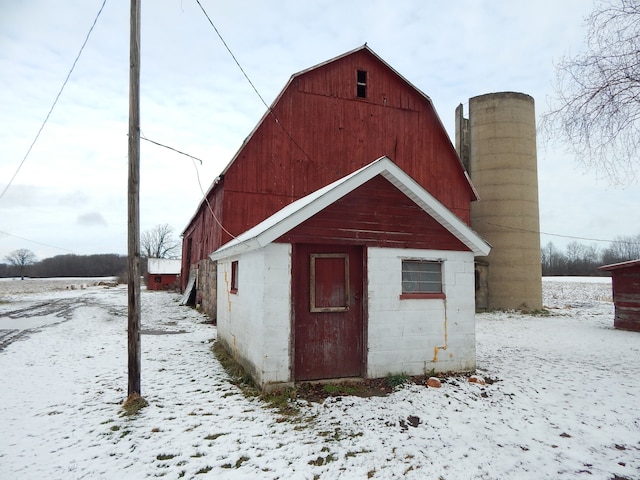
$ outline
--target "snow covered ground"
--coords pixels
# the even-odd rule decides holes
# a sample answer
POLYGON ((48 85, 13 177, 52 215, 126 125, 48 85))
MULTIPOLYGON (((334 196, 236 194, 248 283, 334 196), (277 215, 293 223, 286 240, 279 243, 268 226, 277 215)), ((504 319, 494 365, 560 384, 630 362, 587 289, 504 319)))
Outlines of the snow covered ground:
POLYGON ((548 279, 543 282, 548 316, 530 316, 506 312, 477 315, 478 373, 495 382, 481 387, 461 377, 445 378, 441 389, 410 385, 386 397, 337 396, 320 403, 300 402, 300 416, 285 420, 257 398, 247 398, 232 383, 209 349, 217 331, 197 311, 178 306, 176 294, 142 291, 142 393, 149 403, 137 416, 123 416, 121 406, 127 391, 126 287, 93 286, 93 280, 0 281, 0 479, 137 479, 141 478, 292 479, 607 479, 640 479, 640 333, 614 330, 610 279, 548 279))

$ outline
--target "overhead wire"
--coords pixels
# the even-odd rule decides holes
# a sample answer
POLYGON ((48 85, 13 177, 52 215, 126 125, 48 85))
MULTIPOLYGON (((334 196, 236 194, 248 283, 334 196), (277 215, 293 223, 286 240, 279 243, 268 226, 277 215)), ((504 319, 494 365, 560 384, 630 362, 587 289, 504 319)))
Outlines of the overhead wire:
POLYGON ((201 165, 203 164, 203 160, 199 158, 177 149, 167 145, 161 143, 150 139, 141 134, 140 139, 175 152, 188 157, 194 160, 195 160, 199 161, 201 165))
POLYGON ((20 236, 4 231, 0 230, 0 234, 2 234, 10 236, 22 240, 33 243, 50 248, 51 248, 72 253, 77 253, 72 250, 67 249, 65 248, 52 245, 34 240, 24 237, 20 236))
POLYGON ((61 87, 56 96, 54 101, 45 118, 17 169, 9 181, 0 194, 0 199, 4 196, 6 192, 12 184, 18 174, 23 166, 37 141, 41 133, 48 121, 64 89, 68 82, 71 75, 74 70, 77 63, 100 16, 102 12, 107 0, 104 0, 88 32, 85 37, 84 41, 70 69, 61 87))
MULTIPOLYGON (((83 42, 63 82, 61 87, 56 96, 46 116, 18 167, 9 181, 0 194, 0 199, 2 199, 12 184, 25 163, 50 117, 70 78, 94 28, 106 4, 107 0, 103 0, 98 12, 95 17, 91 26, 87 33, 83 42)), ((0 233, 29 242, 41 245, 46 247, 68 252, 75 253, 75 251, 41 242, 0 230, 0 233)))
POLYGON ((263 104, 267 109, 268 113, 272 116, 275 122, 285 133, 296 147, 304 154, 307 159, 311 161, 312 159, 302 147, 295 139, 289 131, 280 121, 273 111, 273 110, 266 102, 232 51, 200 2, 200 0, 195 0, 222 43, 240 70, 243 75, 250 85, 263 104))
POLYGON ((633 241, 623 240, 600 239, 584 237, 551 233, 535 230, 527 229, 494 223, 493 222, 481 221, 485 224, 508 229, 525 232, 526 233, 533 233, 537 234, 579 240, 612 243, 618 243, 633 244, 638 243, 633 241))

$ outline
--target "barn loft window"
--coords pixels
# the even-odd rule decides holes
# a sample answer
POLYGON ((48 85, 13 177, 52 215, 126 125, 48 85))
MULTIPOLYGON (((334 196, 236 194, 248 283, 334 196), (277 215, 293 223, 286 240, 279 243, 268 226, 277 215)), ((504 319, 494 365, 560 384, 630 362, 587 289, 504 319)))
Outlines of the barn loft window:
POLYGON ((357 70, 356 94, 358 98, 367 98, 367 72, 363 70, 357 70))
POLYGON ((233 293, 237 293, 238 291, 239 266, 239 262, 234 260, 231 264, 231 285, 230 292, 233 293))
POLYGON ((442 262, 438 261, 419 260, 402 260, 402 293, 400 298, 404 299, 415 298, 444 298, 442 286, 442 262))

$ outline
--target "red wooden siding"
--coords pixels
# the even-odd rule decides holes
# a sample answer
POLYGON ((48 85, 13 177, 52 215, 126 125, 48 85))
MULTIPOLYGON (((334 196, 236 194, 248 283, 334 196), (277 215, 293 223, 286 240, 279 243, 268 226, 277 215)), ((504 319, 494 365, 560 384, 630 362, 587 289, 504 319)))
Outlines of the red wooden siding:
POLYGON ((617 328, 636 331, 640 331, 640 264, 618 269, 612 271, 613 298, 615 306, 615 311, 614 326, 617 328))
POLYGON ((469 249, 434 219, 413 202, 382 176, 378 176, 371 180, 293 229, 276 241, 291 243, 314 243, 351 244, 400 248, 411 248, 468 251, 469 249))
MULTIPOLYGON (((295 76, 273 106, 273 112, 281 124, 267 114, 223 174, 224 178, 208 195, 219 219, 232 235, 238 235, 271 215, 286 205, 386 155, 468 225, 470 220, 470 203, 475 197, 459 159, 430 101, 393 71, 365 47, 350 54, 295 76), (367 74, 367 99, 356 98, 356 70, 365 70, 367 74)), ((230 235, 221 230, 203 202, 184 233, 184 247, 191 247, 190 255, 183 251, 183 279, 187 277, 188 268, 231 239, 230 235)))
POLYGON ((147 283, 147 290, 167 290, 176 288, 178 283, 178 274, 148 274, 147 283))

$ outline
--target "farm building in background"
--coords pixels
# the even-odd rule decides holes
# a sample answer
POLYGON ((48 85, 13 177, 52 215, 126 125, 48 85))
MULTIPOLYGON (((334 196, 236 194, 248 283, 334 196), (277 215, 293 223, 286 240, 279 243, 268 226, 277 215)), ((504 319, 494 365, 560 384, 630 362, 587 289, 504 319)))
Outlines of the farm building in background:
POLYGON ((421 92, 365 45, 293 76, 210 189, 183 232, 182 283, 186 298, 191 298, 218 322, 218 339, 263 387, 316 379, 383 376, 389 373, 423 374, 429 371, 475 370, 475 256, 486 257, 491 248, 472 228, 472 203, 479 197, 428 96, 421 92))
POLYGON ((600 270, 611 272, 612 280, 613 300, 615 308, 614 327, 627 330, 640 331, 640 259, 624 262, 599 267, 600 270))
POLYGON ((148 290, 173 290, 179 288, 180 283, 179 281, 181 266, 181 262, 179 259, 147 258, 147 265, 146 285, 148 290))

